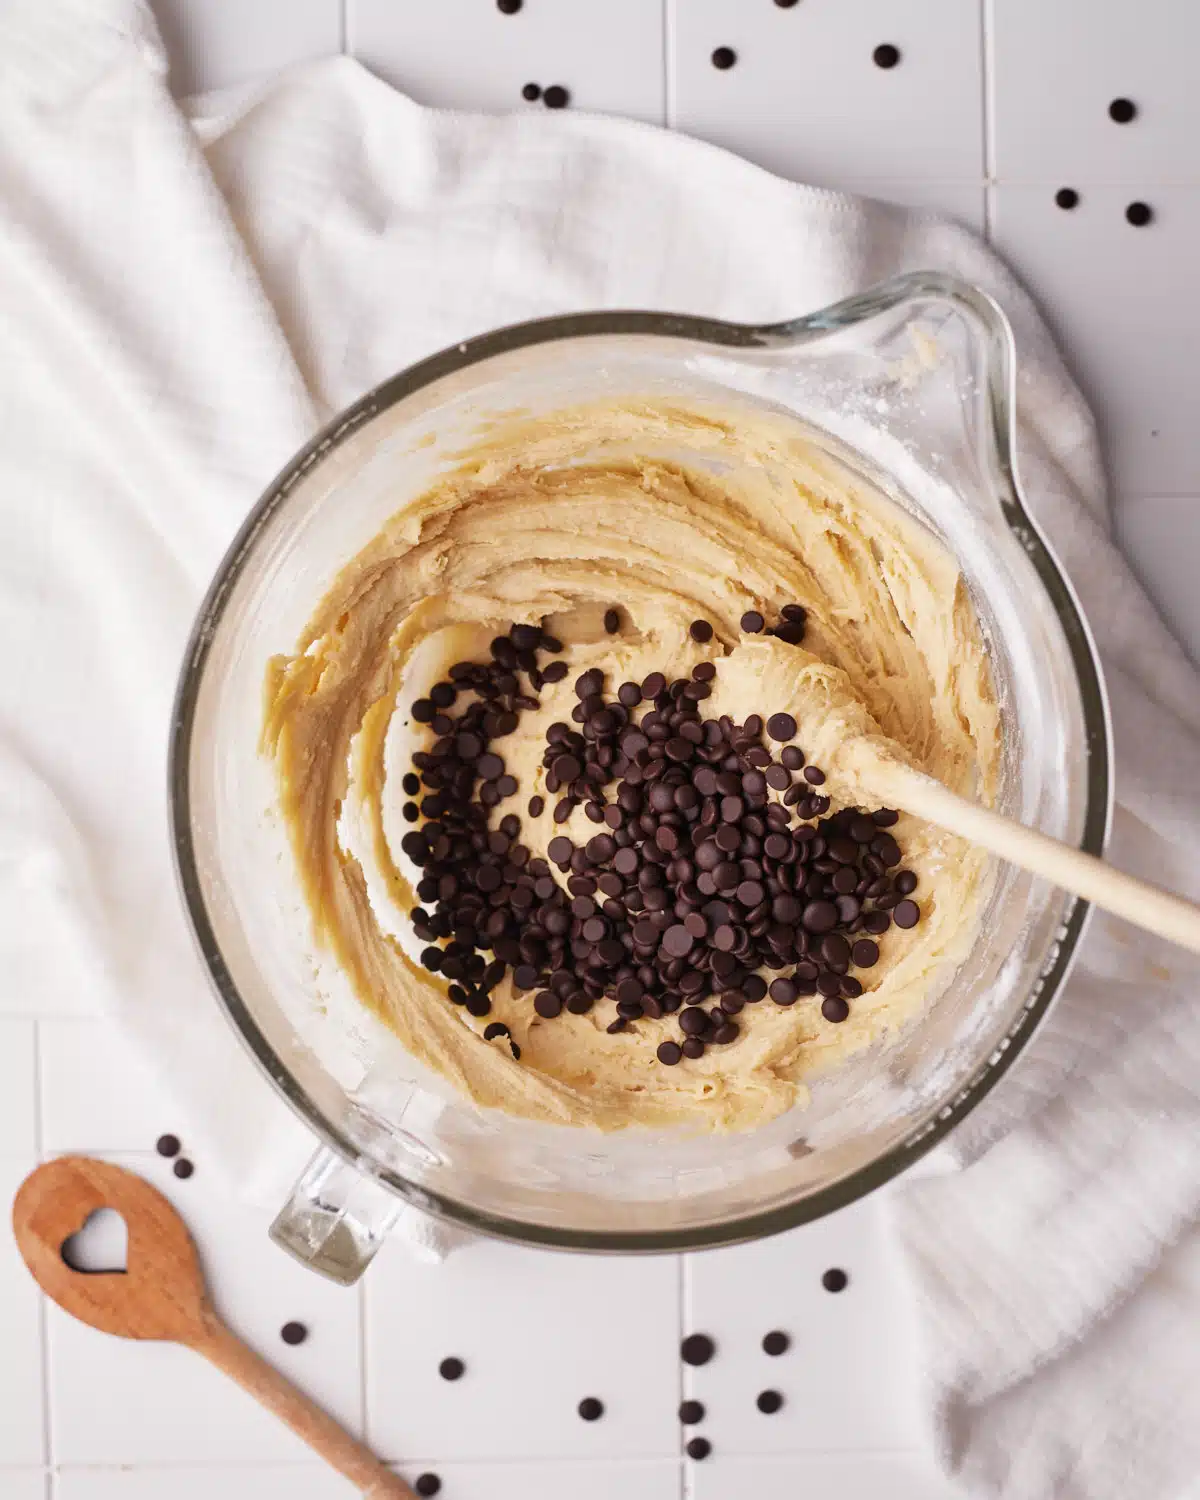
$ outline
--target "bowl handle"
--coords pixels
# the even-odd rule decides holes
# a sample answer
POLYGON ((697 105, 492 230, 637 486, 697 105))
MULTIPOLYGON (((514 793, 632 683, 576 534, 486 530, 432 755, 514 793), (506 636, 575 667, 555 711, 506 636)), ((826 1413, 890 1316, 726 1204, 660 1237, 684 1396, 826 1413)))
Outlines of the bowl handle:
POLYGON ((360 1278, 386 1237, 403 1215, 425 1216, 401 1203, 390 1191, 364 1175, 331 1150, 322 1148, 315 1154, 297 1182, 291 1196, 273 1222, 269 1231, 271 1239, 303 1264, 342 1286, 352 1285, 360 1278))

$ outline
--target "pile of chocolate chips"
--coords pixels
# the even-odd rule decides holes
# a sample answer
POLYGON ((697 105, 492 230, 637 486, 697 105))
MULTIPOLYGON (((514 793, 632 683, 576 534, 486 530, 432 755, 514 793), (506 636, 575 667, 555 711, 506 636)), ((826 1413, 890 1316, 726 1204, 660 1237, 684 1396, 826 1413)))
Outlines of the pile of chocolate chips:
MULTIPOLYGON (((742 1010, 767 998, 782 1008, 818 994, 826 1021, 843 1022, 863 986, 850 968, 869 969, 880 956, 876 940, 889 926, 912 927, 919 919, 915 874, 902 868, 893 810, 829 812, 823 773, 793 744, 797 723, 787 712, 735 722, 701 717, 717 667, 708 661, 674 682, 657 672, 606 697, 604 673, 594 668, 578 677, 572 721, 550 725, 543 759, 556 822, 565 823, 579 804, 600 830, 581 847, 562 834, 547 849, 566 886, 519 841, 521 819, 511 812, 489 829, 488 812, 519 789, 493 745, 512 732, 544 683, 561 681, 568 669, 562 660, 540 665, 540 653, 561 651, 561 642, 525 623, 492 642, 490 663, 459 662, 411 711, 438 736, 403 782, 410 797, 405 817, 426 820, 403 838, 403 850, 423 869, 413 921, 426 967, 450 980, 449 998, 479 1018, 490 1012, 489 993, 508 972, 545 1020, 614 1002, 613 1034, 645 1019, 679 1013, 680 1040, 663 1040, 657 1057, 668 1066, 736 1039, 742 1010), (463 692, 472 696, 460 713, 449 713, 463 692)), ((772 633, 793 644, 803 639, 804 610, 791 604, 772 633)), ((699 643, 712 639, 712 625, 696 620, 690 632, 699 643)), ((762 631, 766 621, 753 611, 740 621, 745 631, 762 631)), ((505 1027, 493 1022, 484 1037, 504 1037, 520 1056, 505 1027)), ((536 795, 527 804, 533 817, 545 809, 536 795)))

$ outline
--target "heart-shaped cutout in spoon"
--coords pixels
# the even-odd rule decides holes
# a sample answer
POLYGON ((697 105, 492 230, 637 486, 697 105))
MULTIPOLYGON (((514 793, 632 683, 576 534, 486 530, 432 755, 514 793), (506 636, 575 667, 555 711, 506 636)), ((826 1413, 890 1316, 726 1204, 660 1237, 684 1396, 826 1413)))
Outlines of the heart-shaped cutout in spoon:
POLYGON ((41 1288, 65 1311, 99 1330, 122 1337, 180 1342, 206 1357, 271 1411, 372 1500, 415 1500, 413 1491, 303 1393, 239 1339, 220 1321, 209 1300, 196 1250, 183 1220, 165 1197, 138 1176, 114 1165, 83 1157, 64 1157, 37 1168, 22 1184, 13 1203, 13 1227, 18 1249, 41 1288), (78 1270, 63 1257, 66 1245, 86 1242, 88 1228, 105 1209, 116 1211, 128 1231, 126 1269, 78 1270))
POLYGON ((65 1264, 73 1271, 85 1274, 125 1274, 127 1265, 128 1233, 124 1219, 115 1209, 103 1208, 90 1213, 80 1229, 63 1242, 59 1253, 65 1264))

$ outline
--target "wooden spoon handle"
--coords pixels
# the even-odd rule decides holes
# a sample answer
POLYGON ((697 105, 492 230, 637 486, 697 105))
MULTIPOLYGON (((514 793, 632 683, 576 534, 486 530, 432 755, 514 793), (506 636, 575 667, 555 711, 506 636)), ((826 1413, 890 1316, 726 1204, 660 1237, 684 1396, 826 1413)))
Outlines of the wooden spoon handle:
POLYGON ((209 1309, 203 1334, 190 1341, 191 1347, 209 1360, 279 1418, 324 1459, 352 1482, 370 1500, 416 1500, 415 1492, 322 1409, 227 1328, 209 1309))
POLYGON ((1200 907, 1174 894, 1122 872, 1106 862, 1002 816, 950 791, 944 785, 906 766, 889 764, 871 777, 872 790, 881 793, 889 803, 979 845, 1024 870, 1043 878, 1146 930, 1200 955, 1200 907))

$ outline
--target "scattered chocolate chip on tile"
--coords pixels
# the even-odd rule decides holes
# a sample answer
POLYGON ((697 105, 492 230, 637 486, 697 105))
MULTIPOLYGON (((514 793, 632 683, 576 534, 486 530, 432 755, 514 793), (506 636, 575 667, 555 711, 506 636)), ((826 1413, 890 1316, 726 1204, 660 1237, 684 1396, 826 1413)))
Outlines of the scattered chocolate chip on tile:
POLYGON ((685 1448, 688 1457, 696 1461, 702 1461, 710 1456, 712 1449, 711 1443, 705 1438, 698 1436, 689 1440, 685 1448))
POLYGON ((784 1404, 784 1398, 778 1391, 769 1389, 760 1392, 756 1399, 756 1405, 759 1411, 765 1414, 774 1414, 781 1410, 784 1404))
POLYGON ((280 1336, 284 1343, 294 1347, 304 1343, 308 1336, 308 1330, 305 1324, 298 1321, 289 1321, 280 1328, 280 1336))
POLYGON ((453 1382, 459 1380, 465 1373, 466 1368, 463 1360, 457 1357, 446 1357, 439 1365, 439 1374, 444 1380, 453 1382))
POLYGON ((762 1349, 770 1356, 777 1357, 786 1353, 790 1347, 790 1338, 787 1333, 776 1330, 767 1333, 762 1339, 762 1349))
POLYGON ((825 1290, 832 1293, 840 1293, 848 1286, 849 1282, 848 1274, 840 1268, 830 1268, 822 1275, 822 1284, 825 1290))
POLYGON ((579 1402, 577 1410, 580 1417, 585 1421, 592 1422, 601 1418, 604 1413, 604 1404, 596 1397, 586 1397, 579 1402))
POLYGON ((440 1478, 435 1472, 424 1472, 414 1480, 414 1488, 417 1494, 422 1497, 432 1497, 438 1495, 442 1487, 440 1478))
POLYGON ((716 1347, 712 1337, 701 1332, 686 1336, 681 1344, 681 1356, 684 1362, 692 1366, 701 1366, 709 1362, 715 1354, 716 1347))
POLYGON ((175 1176, 180 1179, 185 1180, 191 1177, 194 1173, 195 1168, 193 1162, 189 1159, 183 1157, 179 1157, 174 1161, 172 1170, 175 1176))
POLYGON ((167 1133, 162 1135, 157 1139, 155 1149, 160 1156, 170 1159, 178 1156, 181 1149, 181 1142, 177 1134, 167 1133))
POLYGON ((690 1399, 682 1402, 679 1408, 679 1420, 682 1425, 696 1425, 704 1420, 706 1412, 703 1403, 697 1400, 690 1399))

